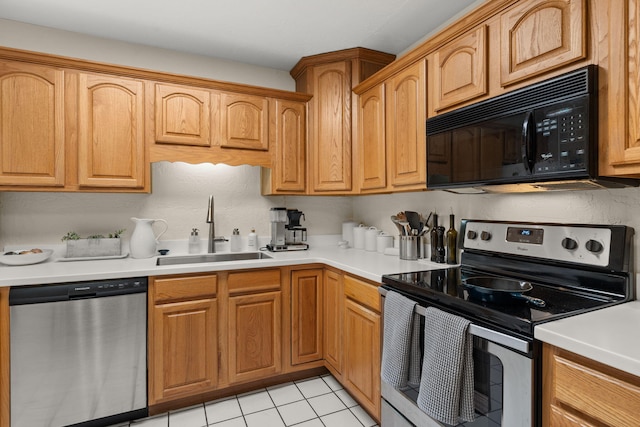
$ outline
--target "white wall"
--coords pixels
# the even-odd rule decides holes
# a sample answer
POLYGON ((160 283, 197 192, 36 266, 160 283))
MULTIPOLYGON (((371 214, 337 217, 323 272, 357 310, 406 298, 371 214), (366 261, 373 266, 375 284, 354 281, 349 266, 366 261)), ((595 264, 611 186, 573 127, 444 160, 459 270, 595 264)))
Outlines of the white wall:
POLYGON ((122 42, 84 35, 77 33, 28 24, 0 18, 0 46, 52 54, 101 62, 213 79, 285 90, 295 91, 295 83, 288 72, 231 61, 189 54, 147 46, 122 42))
POLYGON ((234 228, 239 228, 242 236, 246 236, 253 227, 260 236, 270 236, 269 209, 276 206, 296 208, 304 212, 306 219, 303 224, 311 235, 340 234, 342 221, 352 215, 352 199, 344 197, 308 197, 260 196, 260 168, 248 166, 233 167, 225 165, 172 163, 161 162, 152 165, 153 194, 120 194, 40 193, 10 192, 0 193, 0 246, 30 244, 56 244, 67 231, 75 231, 82 235, 105 234, 121 228, 126 228, 125 238, 130 237, 134 227, 130 217, 164 219, 169 223, 169 230, 161 239, 186 239, 193 227, 200 229, 202 238, 206 238, 208 231, 206 220, 209 194, 214 194, 216 234, 229 236, 234 228))

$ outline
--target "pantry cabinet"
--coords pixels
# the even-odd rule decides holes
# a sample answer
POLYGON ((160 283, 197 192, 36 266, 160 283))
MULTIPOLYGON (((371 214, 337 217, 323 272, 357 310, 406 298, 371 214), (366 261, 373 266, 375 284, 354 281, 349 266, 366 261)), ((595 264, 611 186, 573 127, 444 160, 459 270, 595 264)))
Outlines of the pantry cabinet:
POLYGON ((8 186, 63 187, 65 182, 65 137, 64 114, 64 71, 58 68, 3 60, 0 64, 0 186, 8 186))
POLYGON ((291 332, 292 336, 291 343, 291 365, 297 365, 322 360, 323 356, 323 268, 303 270, 295 270, 291 272, 291 332))
POLYGON ((218 350, 217 343, 218 323, 217 276, 213 274, 201 275, 150 277, 149 287, 149 404, 152 405, 213 390, 217 386, 218 366, 218 350))
POLYGON ((281 273, 279 269, 268 269, 228 273, 227 283, 229 295, 228 304, 228 356, 229 384, 265 378, 279 374, 282 370, 282 337, 281 316, 282 308, 281 273))
POLYGON ((145 152, 144 129, 144 84, 142 80, 124 78, 107 75, 79 73, 78 108, 78 182, 81 187, 134 188, 143 188, 145 184, 145 170, 147 166, 145 152))
POLYGON ((519 2, 500 16, 500 66, 501 85, 506 86, 567 65, 587 57, 587 25, 586 0, 529 0, 519 2))
POLYGON ((640 425, 640 379, 634 376, 553 346, 544 343, 543 350, 543 413, 542 426, 623 426, 640 425))
POLYGON ((380 419, 380 377, 381 355, 381 304, 376 284, 369 283, 348 275, 344 275, 344 363, 342 374, 343 385, 359 402, 365 409, 377 419, 380 419))

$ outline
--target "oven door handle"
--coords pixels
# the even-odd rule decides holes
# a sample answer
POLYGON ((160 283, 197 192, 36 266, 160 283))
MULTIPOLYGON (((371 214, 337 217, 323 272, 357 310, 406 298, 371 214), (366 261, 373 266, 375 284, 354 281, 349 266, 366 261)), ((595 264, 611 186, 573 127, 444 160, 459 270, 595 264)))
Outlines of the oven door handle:
MULTIPOLYGON (((468 331, 471 335, 476 336, 501 345, 510 349, 524 353, 529 353, 531 346, 530 342, 481 326, 471 323, 468 331)), ((416 304, 414 312, 423 317, 426 315, 426 308, 416 304)), ((382 297, 385 297, 388 291, 382 287, 378 287, 378 291, 382 297)))

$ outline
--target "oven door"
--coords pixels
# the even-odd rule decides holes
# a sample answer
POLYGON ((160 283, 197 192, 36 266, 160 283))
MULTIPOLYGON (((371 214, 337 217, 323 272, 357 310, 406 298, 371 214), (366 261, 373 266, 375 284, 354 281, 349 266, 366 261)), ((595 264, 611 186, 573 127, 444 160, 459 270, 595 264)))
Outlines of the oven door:
MULTIPOLYGON (((466 426, 487 426, 530 427, 534 425, 535 411, 534 401, 535 385, 535 371, 534 360, 531 356, 531 343, 484 327, 472 324, 468 331, 473 337, 473 347, 475 390, 475 407, 478 418, 474 421, 460 424, 466 426)), ((417 405, 418 389, 410 387, 398 390, 383 381, 381 385, 382 405, 382 426, 443 426, 419 409, 417 405)), ((423 307, 417 306, 415 311, 423 317, 425 312, 423 307)), ((381 288, 381 293, 387 292, 381 288)))

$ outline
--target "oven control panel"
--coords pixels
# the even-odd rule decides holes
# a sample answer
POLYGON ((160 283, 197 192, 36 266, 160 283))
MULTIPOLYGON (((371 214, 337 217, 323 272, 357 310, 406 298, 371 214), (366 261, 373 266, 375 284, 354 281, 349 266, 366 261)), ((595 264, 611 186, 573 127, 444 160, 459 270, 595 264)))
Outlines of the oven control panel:
POLYGON ((609 266, 612 235, 611 229, 605 226, 521 223, 482 221, 471 220, 466 222, 463 244, 463 248, 504 254, 508 254, 604 267, 609 266))

